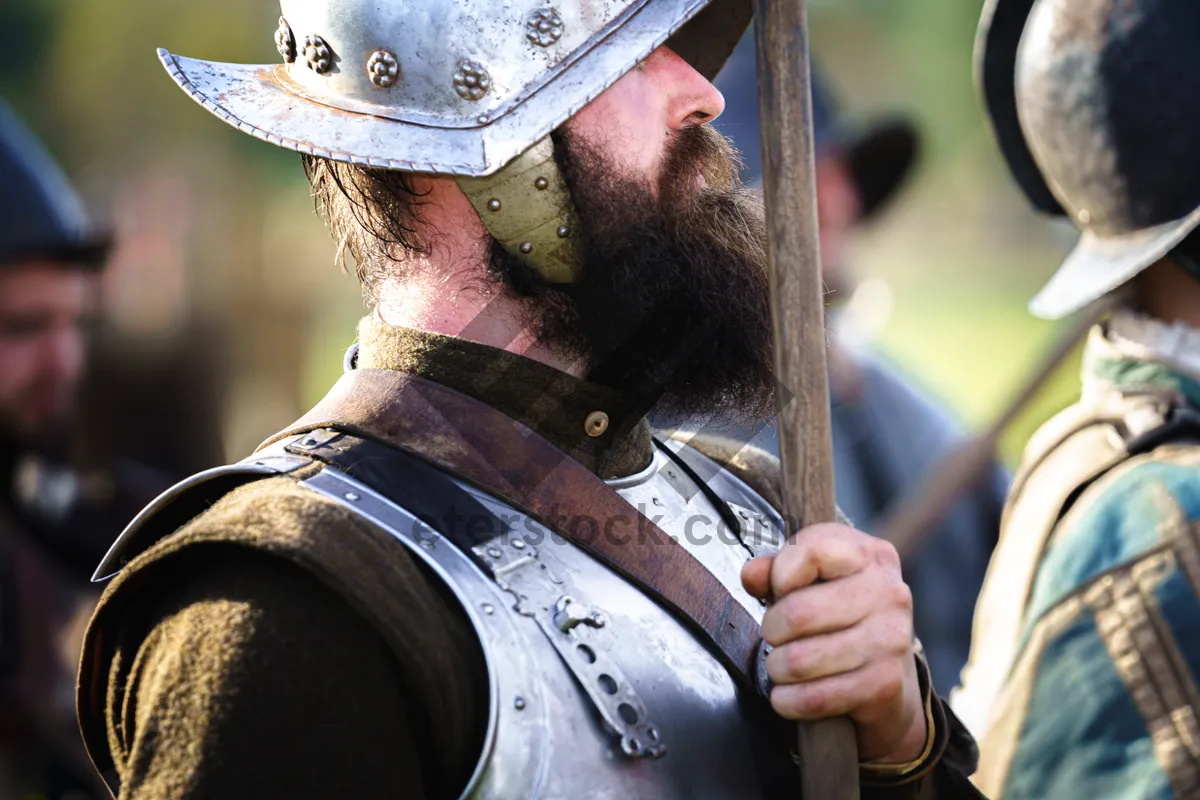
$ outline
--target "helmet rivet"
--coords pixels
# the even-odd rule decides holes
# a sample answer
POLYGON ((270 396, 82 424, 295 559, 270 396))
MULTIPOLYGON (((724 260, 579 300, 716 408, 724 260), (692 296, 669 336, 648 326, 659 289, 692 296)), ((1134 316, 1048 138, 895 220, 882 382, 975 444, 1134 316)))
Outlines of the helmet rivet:
POLYGON ((491 116, 487 114, 482 114, 477 118, 478 124, 486 125, 491 122, 491 116))
POLYGON ((318 74, 323 74, 329 71, 332 65, 332 52, 328 45, 323 38, 317 35, 310 35, 305 38, 304 53, 308 66, 318 74))
POLYGON ((549 185, 549 181, 544 177, 537 177, 534 183, 535 188, 539 190, 543 190, 547 189, 549 185))
POLYGON ((599 411, 595 411, 588 415, 585 421, 585 431, 589 437, 598 437, 604 434, 607 430, 609 426, 609 417, 605 412, 599 411))
POLYGON ((477 101, 483 98, 490 88, 491 82, 490 76, 482 64, 468 60, 460 60, 453 78, 453 85, 459 96, 466 100, 477 101))
POLYGON ((533 250, 533 246, 532 242, 527 241, 523 242, 519 245, 519 251, 523 254, 530 254, 533 250))
POLYGON ((1080 209, 1077 214, 1077 218, 1080 223, 1085 225, 1090 223, 1091 219, 1091 213, 1086 209, 1080 209))
POLYGON ((501 210, 502 204, 500 200, 493 198, 488 201, 487 206, 488 209, 493 212, 497 212, 501 210))
POLYGON ((570 237, 570 229, 567 225, 563 225, 558 227, 557 232, 558 237, 564 239, 570 237))
POLYGON ((285 18, 281 16, 279 19, 279 25, 275 35, 275 42, 279 53, 284 59, 286 63, 291 63, 295 61, 296 57, 296 45, 294 35, 290 27, 285 18))
POLYGON ((379 88, 388 88, 395 84, 399 73, 399 66, 396 58, 390 51, 379 49, 372 54, 367 63, 367 71, 372 84, 379 88))
POLYGON ((563 20, 557 10, 551 7, 545 7, 532 12, 526 20, 526 36, 529 41, 541 47, 548 47, 556 43, 562 37, 564 26, 563 20))

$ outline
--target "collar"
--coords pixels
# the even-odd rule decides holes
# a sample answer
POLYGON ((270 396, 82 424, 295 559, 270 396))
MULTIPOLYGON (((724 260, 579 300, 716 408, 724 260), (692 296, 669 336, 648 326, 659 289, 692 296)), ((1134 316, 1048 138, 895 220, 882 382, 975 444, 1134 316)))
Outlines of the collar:
POLYGON ((357 363, 360 368, 396 370, 428 379, 484 402, 546 438, 602 478, 620 478, 639 472, 650 464, 653 451, 649 426, 641 409, 620 392, 572 376, 546 364, 493 347, 451 336, 389 325, 369 315, 360 321, 357 363))
POLYGON ((1128 309, 1122 309, 1115 312, 1105 325, 1096 326, 1090 334, 1084 357, 1084 395, 1116 391, 1124 393, 1155 392, 1175 393, 1182 396, 1194 407, 1200 407, 1200 331, 1178 322, 1170 324, 1128 309))

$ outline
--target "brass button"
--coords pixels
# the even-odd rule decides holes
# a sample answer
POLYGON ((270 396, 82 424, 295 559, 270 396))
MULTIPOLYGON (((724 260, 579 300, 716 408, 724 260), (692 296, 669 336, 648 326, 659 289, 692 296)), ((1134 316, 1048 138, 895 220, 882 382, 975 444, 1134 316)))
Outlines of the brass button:
POLYGON ((606 413, 599 411, 590 413, 585 421, 585 430, 587 434, 592 437, 598 437, 604 434, 607 430, 609 426, 609 417, 606 413))

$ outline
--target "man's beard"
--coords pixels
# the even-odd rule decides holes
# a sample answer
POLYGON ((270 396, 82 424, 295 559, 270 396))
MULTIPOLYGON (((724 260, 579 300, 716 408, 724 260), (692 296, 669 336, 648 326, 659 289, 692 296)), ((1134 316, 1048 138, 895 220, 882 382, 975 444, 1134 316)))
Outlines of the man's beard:
POLYGON ((0 403, 0 443, 4 448, 34 452, 51 457, 62 457, 70 448, 70 444, 77 431, 77 409, 72 401, 52 413, 41 414, 31 419, 11 409, 6 409, 0 403))
POLYGON ((658 413, 681 417, 710 413, 742 421, 764 419, 774 412, 773 364, 765 226, 761 199, 740 185, 736 155, 728 141, 709 126, 692 125, 677 132, 664 161, 657 194, 648 182, 622 177, 618 168, 568 134, 555 134, 556 154, 582 221, 585 249, 581 278, 573 284, 549 284, 537 278, 520 260, 494 245, 490 267, 524 300, 527 321, 542 345, 589 365, 588 379, 629 393, 633 402, 646 408, 658 401, 658 413), (701 175, 707 185, 696 187, 701 175))

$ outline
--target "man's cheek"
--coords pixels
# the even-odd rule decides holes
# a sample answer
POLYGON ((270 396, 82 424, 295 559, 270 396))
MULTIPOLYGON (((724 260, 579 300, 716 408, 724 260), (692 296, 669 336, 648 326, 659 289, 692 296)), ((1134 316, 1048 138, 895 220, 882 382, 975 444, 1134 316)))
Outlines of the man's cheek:
POLYGON ((20 396, 29 394, 35 381, 38 369, 36 340, 31 338, 7 339, 0 337, 0 405, 11 406, 19 400, 20 396))

